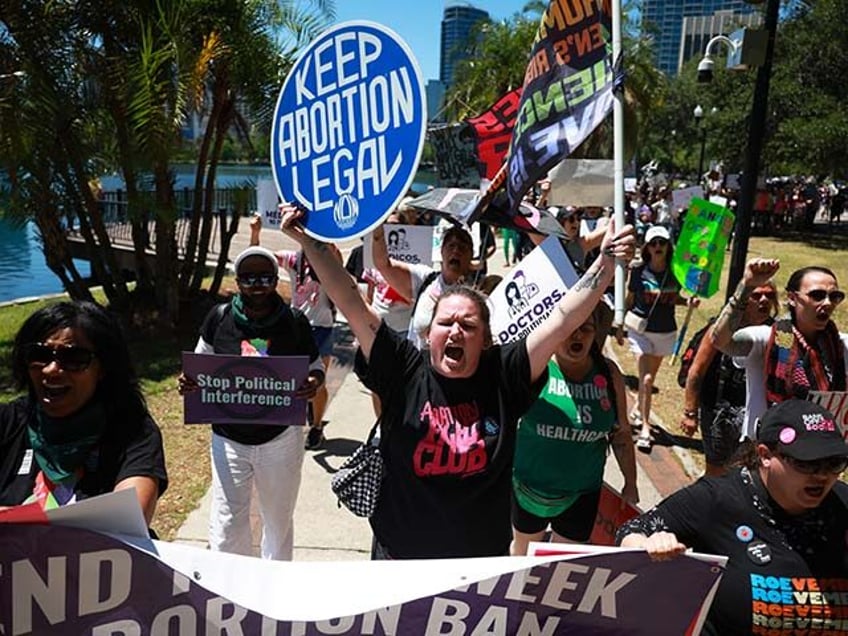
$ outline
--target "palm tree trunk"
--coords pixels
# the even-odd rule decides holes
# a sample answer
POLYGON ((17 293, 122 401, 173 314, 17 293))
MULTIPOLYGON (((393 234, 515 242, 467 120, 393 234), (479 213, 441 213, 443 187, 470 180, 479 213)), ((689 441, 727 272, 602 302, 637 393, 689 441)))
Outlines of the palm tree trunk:
POLYGON ((192 272, 197 270, 195 258, 199 247, 201 252, 208 252, 209 233, 206 234, 206 244, 202 236, 198 242, 198 237, 201 221, 204 217, 204 198, 200 194, 206 190, 204 186, 210 146, 217 127, 217 123, 220 116, 222 98, 226 93, 221 91, 216 81, 216 86, 213 90, 213 100, 212 107, 199 150, 198 155, 189 232, 180 274, 180 290, 199 288, 199 284, 195 285, 195 281, 192 277, 192 272))
POLYGON ((156 194, 156 220, 155 227, 156 273, 155 297, 161 325, 170 328, 176 327, 179 319, 179 299, 177 273, 177 256, 175 222, 176 212, 172 184, 167 163, 154 166, 154 179, 156 194))
MULTIPOLYGON (((202 283, 205 270, 209 244, 211 237, 213 222, 213 212, 212 208, 215 196, 215 179, 218 163, 225 138, 231 123, 234 105, 231 98, 227 98, 222 106, 220 115, 214 127, 214 139, 212 151, 210 155, 203 200, 203 222, 194 273, 190 289, 192 293, 198 292, 202 283)), ((225 220, 220 222, 220 231, 224 232, 225 220)), ((221 253, 226 256, 226 252, 221 245, 221 253)))

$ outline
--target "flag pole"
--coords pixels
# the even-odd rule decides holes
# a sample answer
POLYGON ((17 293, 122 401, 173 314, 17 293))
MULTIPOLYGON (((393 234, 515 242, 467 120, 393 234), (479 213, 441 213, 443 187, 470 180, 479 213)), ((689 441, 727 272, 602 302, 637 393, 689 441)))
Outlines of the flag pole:
MULTIPOLYGON (((614 139, 614 219, 616 228, 620 229, 625 224, 624 205, 624 147, 623 114, 624 87, 622 83, 614 92, 613 115, 614 139)), ((620 260, 616 262, 614 282, 614 325, 622 325, 624 321, 625 307, 625 289, 627 272, 625 263, 620 260)), ((612 58, 614 70, 620 71, 622 62, 621 0, 612 0, 612 58)))

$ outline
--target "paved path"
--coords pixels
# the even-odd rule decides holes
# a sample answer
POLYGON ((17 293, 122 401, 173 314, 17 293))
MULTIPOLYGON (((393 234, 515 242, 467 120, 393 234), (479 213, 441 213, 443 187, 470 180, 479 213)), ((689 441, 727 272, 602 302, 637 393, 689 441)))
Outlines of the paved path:
MULTIPOLYGON (((294 559, 305 561, 360 560, 369 558, 371 535, 368 523, 338 506, 330 490, 330 477, 366 436, 374 420, 370 395, 359 382, 354 373, 350 372, 354 347, 346 326, 342 325, 335 352, 336 360, 328 376, 331 399, 325 418, 329 423, 326 428, 327 442, 321 450, 307 452, 302 471, 302 481, 295 513, 295 536, 294 559)), ((636 452, 639 465, 638 482, 642 507, 646 509, 690 481, 675 450, 657 444, 650 456, 636 452)), ((178 533, 176 541, 206 547, 210 495, 207 491, 198 509, 191 514, 178 533)), ((605 472, 605 480, 618 490, 624 481, 610 452, 605 472)), ((258 549, 259 531, 259 516, 254 512, 252 519, 254 530, 254 547, 258 549)), ((632 394, 629 400, 632 407, 632 394)))

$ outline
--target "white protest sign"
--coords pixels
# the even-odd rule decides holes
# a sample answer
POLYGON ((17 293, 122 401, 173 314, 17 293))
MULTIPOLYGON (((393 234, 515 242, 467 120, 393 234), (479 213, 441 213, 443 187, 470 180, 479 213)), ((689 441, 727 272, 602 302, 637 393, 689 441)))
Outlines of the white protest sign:
POLYGON ((491 312, 490 326, 496 344, 503 344, 514 341, 529 334, 551 313, 565 293, 580 279, 556 236, 549 236, 509 272, 492 292, 489 297, 491 312))
POLYGON ((551 187, 548 200, 551 205, 573 205, 579 207, 605 207, 614 205, 614 168, 612 160, 589 159, 566 159, 549 171, 549 176, 551 187))
POLYGON ((691 186, 693 187, 682 188, 672 191, 672 205, 673 209, 681 208, 684 209, 688 208, 692 198, 696 197, 700 198, 703 197, 703 188, 700 186, 691 186))
POLYGON ((258 214, 262 217, 264 227, 278 228, 280 224, 280 217, 278 207, 279 198, 276 187, 272 179, 258 179, 256 183, 257 209, 258 214))
MULTIPOLYGON (((406 263, 432 265, 432 244, 433 226, 390 224, 384 224, 384 240, 386 244, 389 257, 395 260, 406 263)), ((363 263, 366 268, 374 268, 373 256, 372 240, 365 240, 363 251, 363 263)))

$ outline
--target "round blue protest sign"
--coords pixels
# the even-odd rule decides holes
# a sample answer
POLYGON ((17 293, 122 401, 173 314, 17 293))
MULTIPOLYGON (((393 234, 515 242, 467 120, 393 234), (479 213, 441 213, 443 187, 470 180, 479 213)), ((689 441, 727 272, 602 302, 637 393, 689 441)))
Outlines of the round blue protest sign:
POLYGON ((303 222, 307 234, 324 241, 354 238, 368 232, 381 223, 406 194, 413 181, 423 147, 426 128, 426 109, 420 69, 408 46, 393 31, 375 23, 355 20, 334 26, 317 38, 295 63, 280 92, 274 114, 271 142, 271 157, 274 178, 282 200, 303 206, 306 211, 303 222))

